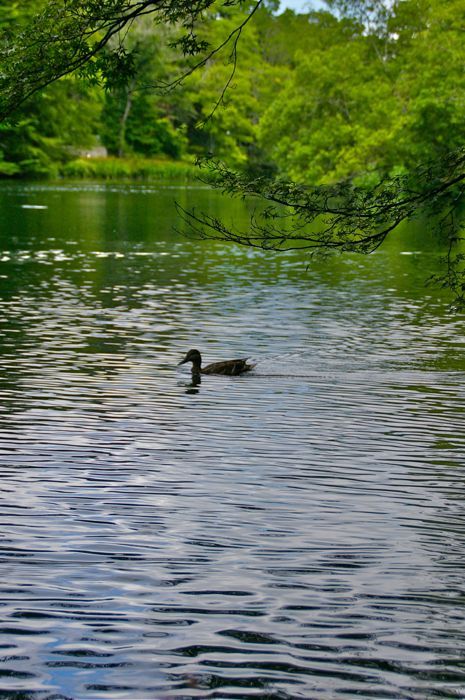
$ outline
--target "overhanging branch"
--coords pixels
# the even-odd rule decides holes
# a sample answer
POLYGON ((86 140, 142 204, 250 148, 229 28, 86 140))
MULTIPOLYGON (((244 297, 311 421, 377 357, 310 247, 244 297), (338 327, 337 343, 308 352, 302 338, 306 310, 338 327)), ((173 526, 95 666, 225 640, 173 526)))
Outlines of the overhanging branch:
MULTIPOLYGON (((216 0, 148 0, 137 2, 129 0, 114 0, 110 3, 104 1, 97 3, 92 0, 73 0, 63 3, 58 3, 51 0, 23 31, 12 38, 6 35, 0 38, 0 121, 5 119, 34 94, 62 77, 90 66, 97 59, 96 70, 102 69, 104 62, 98 63, 98 58, 111 39, 128 27, 136 18, 151 14, 159 21, 184 27, 191 37, 189 54, 205 54, 190 69, 170 84, 157 86, 166 89, 173 89, 206 63, 227 45, 232 42, 231 60, 233 65, 231 75, 218 101, 217 106, 222 102, 226 90, 233 78, 236 67, 238 42, 244 28, 263 1, 258 0, 247 16, 218 47, 209 48, 202 42, 198 42, 194 30, 196 20, 203 18, 204 12, 213 6, 216 0)), ((120 72, 130 71, 130 61, 121 46, 120 53, 116 52, 116 62, 120 59, 120 72)), ((231 0, 228 5, 240 4, 240 0, 231 0)))
POLYGON ((382 179, 375 188, 356 187, 348 181, 328 186, 309 187, 286 181, 252 177, 233 171, 218 161, 205 160, 200 163, 206 173, 201 179, 222 192, 257 203, 246 227, 240 228, 203 212, 186 209, 177 204, 177 211, 185 226, 183 234, 206 240, 224 241, 264 250, 281 252, 295 250, 316 253, 342 251, 368 254, 374 252, 401 223, 421 215, 436 223, 449 250, 445 259, 446 272, 435 280, 451 289, 460 303, 465 289, 465 256, 454 250, 462 238, 463 216, 460 211, 465 201, 465 149, 459 149, 442 160, 423 164, 406 175, 382 179))

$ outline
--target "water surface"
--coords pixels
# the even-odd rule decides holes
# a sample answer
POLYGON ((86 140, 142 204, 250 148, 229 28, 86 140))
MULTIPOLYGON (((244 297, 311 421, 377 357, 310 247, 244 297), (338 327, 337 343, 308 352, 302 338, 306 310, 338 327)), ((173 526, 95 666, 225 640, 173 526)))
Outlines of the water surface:
POLYGON ((310 265, 296 254, 278 256, 187 240, 174 232, 173 198, 245 222, 243 204, 228 204, 206 189, 65 185, 2 185, 0 256, 1 325, 0 492, 0 697, 11 699, 303 698, 312 700, 465 698, 465 598, 463 554, 465 545, 464 318, 448 313, 448 299, 423 284, 434 263, 435 240, 419 241, 422 231, 412 231, 368 259, 351 257, 310 265), (250 354, 258 364, 253 372, 240 378, 204 377, 200 386, 191 387, 188 369, 175 367, 190 347, 201 348, 207 361, 250 354))

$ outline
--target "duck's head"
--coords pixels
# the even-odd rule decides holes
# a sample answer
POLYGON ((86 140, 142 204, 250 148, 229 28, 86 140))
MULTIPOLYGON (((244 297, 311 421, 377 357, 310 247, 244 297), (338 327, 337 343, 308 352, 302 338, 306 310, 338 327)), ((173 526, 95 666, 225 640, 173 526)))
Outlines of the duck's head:
POLYGON ((192 362, 194 367, 200 367, 201 363, 201 356, 199 351, 195 349, 191 349, 186 355, 184 359, 180 362, 178 366, 189 362, 192 362))

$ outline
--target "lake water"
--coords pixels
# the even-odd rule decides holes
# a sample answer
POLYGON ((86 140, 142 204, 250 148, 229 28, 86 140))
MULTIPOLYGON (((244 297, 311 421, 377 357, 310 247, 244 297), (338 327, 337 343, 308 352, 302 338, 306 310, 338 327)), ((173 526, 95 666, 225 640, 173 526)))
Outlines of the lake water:
POLYGON ((185 239, 174 231, 173 199, 245 223, 242 203, 229 204, 208 190, 134 186, 2 185, 0 189, 1 388, 0 429, 0 698, 10 700, 224 698, 304 698, 308 700, 465 698, 465 341, 463 317, 448 313, 448 298, 423 284, 434 264, 434 239, 414 230, 369 258, 345 257, 310 265, 296 253, 278 256, 185 239), (205 376, 200 386, 190 387, 189 369, 176 366, 191 346, 202 350, 206 362, 250 355, 257 363, 253 373, 235 378, 205 376))

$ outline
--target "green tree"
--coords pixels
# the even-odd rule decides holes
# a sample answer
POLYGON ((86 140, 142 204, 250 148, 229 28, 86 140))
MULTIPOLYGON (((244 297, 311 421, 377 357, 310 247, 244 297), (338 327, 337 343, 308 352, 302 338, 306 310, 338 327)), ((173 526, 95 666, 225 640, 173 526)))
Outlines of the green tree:
POLYGON ((389 22, 390 30, 396 38, 396 78, 394 86, 399 102, 398 114, 401 125, 398 134, 398 143, 396 158, 407 170, 422 160, 442 157, 451 151, 462 146, 465 140, 465 125, 463 118, 465 103, 465 84, 463 38, 465 23, 465 8, 462 2, 451 0, 445 3, 434 0, 418 2, 408 0, 398 4, 396 12, 389 22))
POLYGON ((363 26, 353 21, 344 19, 339 21, 327 12, 313 13, 306 29, 308 47, 306 51, 299 50, 294 56, 295 66, 287 86, 277 95, 260 122, 260 142, 279 166, 282 173, 301 182, 316 183, 327 183, 369 171, 381 165, 381 156, 392 151, 391 142, 395 137, 395 100, 386 71, 379 71, 378 60, 371 40, 365 35, 363 26))
POLYGON ((280 179, 257 178, 229 169, 219 162, 207 163, 212 184, 227 192, 268 204, 256 208, 248 230, 240 231, 208 216, 180 210, 195 235, 271 250, 305 249, 311 252, 352 251, 366 253, 375 250, 400 223, 419 215, 438 230, 448 250, 443 274, 435 280, 454 291, 458 306, 465 306, 465 257, 461 251, 464 224, 465 162, 463 111, 464 93, 463 48, 464 4, 455 1, 445 4, 432 0, 405 0, 373 13, 381 4, 356 0, 330 3, 344 13, 337 22, 327 19, 332 35, 323 51, 316 41, 307 52, 294 55, 297 67, 291 83, 278 95, 263 118, 260 127, 262 144, 270 150, 282 172, 280 179))
POLYGON ((79 148, 88 148, 96 145, 101 109, 101 97, 95 88, 91 89, 73 77, 68 78, 52 85, 29 101, 26 107, 19 110, 14 121, 0 124, 0 145, 4 159, 0 161, 0 172, 6 175, 51 176, 57 175, 57 165, 71 159, 79 148))
POLYGON ((10 116, 24 101, 61 77, 77 71, 85 80, 105 84, 119 105, 117 128, 112 127, 115 149, 165 150, 173 137, 180 106, 171 100, 171 89, 184 83, 191 74, 194 86, 185 88, 184 118, 192 145, 208 147, 228 163, 246 166, 244 172, 234 171, 215 160, 209 164, 214 184, 228 192, 266 202, 256 212, 247 231, 230 231, 222 222, 192 213, 187 217, 198 234, 276 250, 295 246, 314 251, 350 250, 372 252, 400 223, 421 213, 434 222, 450 245, 444 281, 463 303, 465 284, 464 260, 456 245, 461 240, 465 169, 463 111, 464 89, 462 41, 465 9, 459 0, 397 0, 387 3, 364 0, 329 0, 330 12, 309 13, 297 21, 289 12, 276 19, 263 2, 198 0, 71 0, 36 4, 39 10, 31 21, 8 22, 0 43, 0 116, 10 116), (165 89, 165 105, 142 90, 136 74, 143 69, 143 55, 152 50, 128 39, 142 17, 152 17, 160 26, 173 28, 179 33, 172 46, 187 61, 176 78, 170 71, 158 75, 150 59, 150 85, 165 89), (259 177, 247 167, 255 153, 261 161, 271 158, 280 178, 259 177), (200 139, 192 124, 206 120, 208 128, 200 139), (248 34, 253 16, 257 23, 253 33, 248 34), (148 114, 153 127, 143 128, 148 114))
MULTIPOLYGON (((189 134, 199 154, 207 152, 232 164, 248 167, 259 158, 258 149, 257 128, 260 117, 282 80, 283 70, 264 61, 262 37, 255 24, 249 26, 240 43, 237 58, 226 41, 236 27, 244 22, 247 16, 245 12, 233 7, 225 7, 220 17, 213 15, 205 24, 201 33, 202 38, 211 45, 225 45, 224 50, 211 57, 204 67, 193 75, 187 86, 187 95, 195 110, 189 123, 189 134)), ((269 10, 262 7, 261 16, 269 16, 269 10)))
MULTIPOLYGON (((4 31, 0 38, 0 59, 3 67, 0 76, 0 118, 4 119, 33 94, 62 77, 76 71, 90 79, 99 79, 112 85, 128 81, 135 73, 133 53, 127 51, 124 40, 137 18, 150 15, 155 22, 168 26, 177 25, 181 31, 175 45, 186 56, 195 57, 202 54, 203 58, 196 61, 189 70, 193 71, 197 65, 201 65, 217 50, 198 37, 198 25, 202 23, 206 12, 224 5, 216 0, 167 0, 163 2, 156 0, 71 0, 61 3, 50 0, 18 31, 4 31)), ((258 0, 242 23, 226 41, 237 38, 262 0, 258 0)), ((240 5, 242 0, 227 0, 226 6, 240 5)))
POLYGON ((133 55, 134 75, 127 81, 107 85, 105 104, 102 115, 103 127, 102 140, 112 154, 122 156, 131 153, 153 156, 162 153, 178 159, 187 147, 183 124, 185 119, 186 101, 182 96, 184 92, 182 85, 178 90, 164 95, 147 87, 154 84, 169 83, 187 68, 185 61, 169 45, 176 37, 174 31, 154 24, 149 18, 141 17, 136 20, 124 43, 125 48, 133 55))

